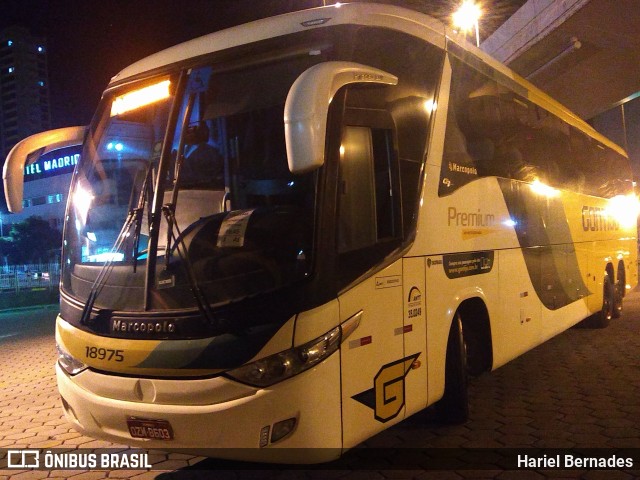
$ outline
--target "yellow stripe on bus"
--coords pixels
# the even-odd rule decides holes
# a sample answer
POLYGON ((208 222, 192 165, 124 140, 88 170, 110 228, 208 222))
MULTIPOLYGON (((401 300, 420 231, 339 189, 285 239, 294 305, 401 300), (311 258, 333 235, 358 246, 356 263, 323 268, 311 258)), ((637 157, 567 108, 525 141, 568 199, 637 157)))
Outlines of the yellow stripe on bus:
POLYGON ((219 373, 220 369, 197 369, 181 368, 177 364, 167 368, 142 368, 137 366, 144 362, 158 347, 167 342, 180 342, 180 340, 154 340, 126 339, 101 336, 81 330, 73 326, 58 316, 56 324, 56 341, 63 349, 76 359, 95 369, 108 372, 140 375, 159 376, 204 376, 219 373))

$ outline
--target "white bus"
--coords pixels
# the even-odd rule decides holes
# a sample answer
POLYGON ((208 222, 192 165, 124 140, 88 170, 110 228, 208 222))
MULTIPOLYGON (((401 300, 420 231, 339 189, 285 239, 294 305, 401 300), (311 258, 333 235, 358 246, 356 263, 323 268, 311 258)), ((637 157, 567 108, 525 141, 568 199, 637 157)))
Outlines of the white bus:
POLYGON ((426 15, 388 5, 356 4, 318 8, 270 18, 204 36, 143 59, 117 74, 108 85, 91 125, 45 132, 24 140, 10 152, 3 173, 10 210, 21 210, 23 169, 45 152, 81 142, 84 148, 70 187, 64 233, 60 310, 56 328, 58 384, 66 416, 76 429, 94 437, 145 448, 180 449, 219 457, 277 462, 317 462, 330 460, 380 431, 433 404, 449 421, 463 421, 467 415, 467 377, 494 369, 586 318, 586 325, 603 327, 621 312, 624 293, 637 283, 636 201, 627 154, 566 109, 426 15))

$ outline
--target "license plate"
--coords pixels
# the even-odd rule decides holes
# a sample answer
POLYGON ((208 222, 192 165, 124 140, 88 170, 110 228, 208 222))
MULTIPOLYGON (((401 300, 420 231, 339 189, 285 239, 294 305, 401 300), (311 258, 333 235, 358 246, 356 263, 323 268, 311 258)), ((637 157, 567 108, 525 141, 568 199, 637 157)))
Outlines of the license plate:
POLYGON ((127 423, 130 435, 134 438, 150 439, 157 440, 173 440, 174 436, 173 430, 169 422, 165 420, 149 419, 145 419, 133 417, 127 417, 127 423))

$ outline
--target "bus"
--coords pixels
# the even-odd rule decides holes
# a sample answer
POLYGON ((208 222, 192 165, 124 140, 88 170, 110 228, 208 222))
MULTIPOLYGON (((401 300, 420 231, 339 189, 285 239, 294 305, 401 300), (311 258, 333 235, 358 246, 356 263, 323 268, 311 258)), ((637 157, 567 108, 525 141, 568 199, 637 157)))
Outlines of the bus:
POLYGON ((308 463, 330 461, 371 436, 432 405, 446 421, 460 422, 468 418, 468 378, 496 368, 578 323, 601 329, 621 313, 625 294, 637 284, 637 203, 627 154, 564 107, 427 15, 390 5, 338 4, 268 18, 216 32, 164 50, 129 66, 111 79, 90 125, 53 130, 24 139, 9 153, 3 175, 9 209, 21 210, 23 169, 45 153, 68 145, 84 145, 68 194, 63 241, 59 315, 56 322, 57 380, 66 418, 77 430, 90 436, 144 448, 187 451, 221 458, 271 462, 308 463))

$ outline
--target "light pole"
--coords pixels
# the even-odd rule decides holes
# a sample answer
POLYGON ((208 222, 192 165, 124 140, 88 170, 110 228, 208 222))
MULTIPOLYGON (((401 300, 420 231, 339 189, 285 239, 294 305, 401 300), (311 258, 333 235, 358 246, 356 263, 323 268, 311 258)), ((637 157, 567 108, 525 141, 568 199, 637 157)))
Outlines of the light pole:
POLYGON ((458 28, 466 34, 469 31, 475 28, 476 45, 478 48, 480 43, 479 38, 479 28, 478 21, 482 14, 480 7, 471 0, 464 0, 458 9, 453 13, 452 18, 454 27, 458 28))

